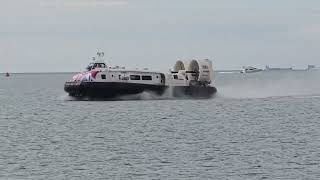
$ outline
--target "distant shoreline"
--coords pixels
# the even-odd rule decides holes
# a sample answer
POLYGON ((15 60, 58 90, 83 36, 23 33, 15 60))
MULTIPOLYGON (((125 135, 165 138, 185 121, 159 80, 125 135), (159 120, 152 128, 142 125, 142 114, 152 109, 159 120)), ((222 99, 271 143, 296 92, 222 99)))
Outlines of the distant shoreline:
MULTIPOLYGON (((80 72, 78 72, 9 72, 9 74, 76 74, 80 72)), ((226 71, 230 72, 239 71, 241 70, 215 70, 215 72, 228 72, 226 71)), ((6 74, 6 72, 1 72, 0 74, 6 74)))
MULTIPOLYGON (((10 74, 71 74, 78 73, 80 72, 7 72, 10 74)), ((1 72, 0 74, 6 74, 6 72, 1 72)))
MULTIPOLYGON (((75 74, 79 73, 79 71, 77 72, 8 72, 10 74, 75 74)), ((236 70, 215 70, 213 71, 218 73, 221 72, 239 72, 242 70, 240 69, 236 70)), ((293 69, 291 70, 287 70, 290 71, 308 71, 308 69, 293 69)), ((0 74, 6 74, 7 72, 0 72, 0 74)), ((282 71, 280 70, 269 70, 272 71, 282 71)), ((316 69, 314 70, 319 70, 317 69, 316 69)))

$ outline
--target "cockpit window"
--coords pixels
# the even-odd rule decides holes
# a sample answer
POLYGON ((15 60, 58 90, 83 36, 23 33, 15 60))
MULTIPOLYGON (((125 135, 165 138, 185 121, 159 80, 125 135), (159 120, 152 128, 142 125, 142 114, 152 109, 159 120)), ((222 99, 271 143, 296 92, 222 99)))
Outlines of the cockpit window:
POLYGON ((101 68, 105 68, 107 66, 103 63, 96 63, 95 62, 94 67, 101 68))
POLYGON ((89 71, 95 68, 106 68, 106 65, 103 63, 91 63, 87 66, 87 70, 89 71))

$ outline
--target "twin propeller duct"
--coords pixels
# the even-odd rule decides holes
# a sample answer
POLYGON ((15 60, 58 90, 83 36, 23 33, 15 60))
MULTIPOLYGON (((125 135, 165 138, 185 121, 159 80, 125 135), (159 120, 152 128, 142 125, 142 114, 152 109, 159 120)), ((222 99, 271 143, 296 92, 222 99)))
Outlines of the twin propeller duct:
POLYGON ((213 72, 212 63, 210 60, 206 59, 202 60, 195 60, 183 61, 179 60, 175 63, 174 70, 175 73, 183 74, 188 80, 192 80, 200 82, 206 84, 210 84, 213 77, 213 72))

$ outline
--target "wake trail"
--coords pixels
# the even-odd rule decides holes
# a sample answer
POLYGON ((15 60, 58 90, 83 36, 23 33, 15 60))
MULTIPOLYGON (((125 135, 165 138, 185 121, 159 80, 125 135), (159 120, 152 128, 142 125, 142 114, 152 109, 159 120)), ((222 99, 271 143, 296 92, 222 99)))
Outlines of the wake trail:
POLYGON ((245 74, 247 75, 240 74, 231 78, 221 77, 218 80, 222 82, 218 83, 217 84, 218 92, 217 97, 224 98, 265 98, 272 97, 295 96, 320 96, 320 73, 301 72, 279 73, 275 73, 273 74, 265 72, 261 73, 245 74), (224 80, 227 82, 223 82, 224 80))

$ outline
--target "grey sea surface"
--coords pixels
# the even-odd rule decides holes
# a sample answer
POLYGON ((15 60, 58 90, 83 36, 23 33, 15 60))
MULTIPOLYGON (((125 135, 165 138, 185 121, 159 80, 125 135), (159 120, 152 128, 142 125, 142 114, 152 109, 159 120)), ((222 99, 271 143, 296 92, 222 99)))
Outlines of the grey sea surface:
POLYGON ((289 71, 287 72, 264 72, 251 74, 229 73, 215 74, 215 84, 219 92, 213 99, 156 99, 144 94, 141 100, 101 101, 73 101, 63 90, 64 82, 72 77, 72 74, 13 74, 9 77, 0 76, 0 179, 320 179, 320 71, 289 71))

